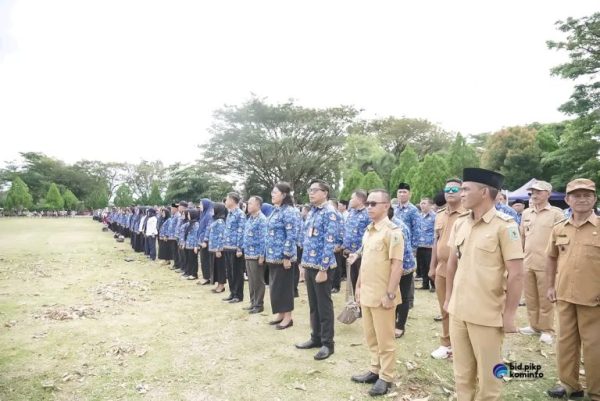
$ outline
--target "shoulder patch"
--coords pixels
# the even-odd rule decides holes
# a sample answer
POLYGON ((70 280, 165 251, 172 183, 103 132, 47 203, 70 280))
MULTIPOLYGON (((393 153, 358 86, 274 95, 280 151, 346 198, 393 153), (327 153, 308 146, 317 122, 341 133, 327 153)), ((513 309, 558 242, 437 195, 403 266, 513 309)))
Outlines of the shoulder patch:
POLYGON ((520 239, 519 233, 517 227, 510 226, 509 228, 508 226, 508 231, 509 237, 512 241, 516 241, 520 239))
POLYGON ((503 212, 497 210, 496 212, 496 216, 500 218, 505 221, 514 221, 514 218, 511 216, 503 212))

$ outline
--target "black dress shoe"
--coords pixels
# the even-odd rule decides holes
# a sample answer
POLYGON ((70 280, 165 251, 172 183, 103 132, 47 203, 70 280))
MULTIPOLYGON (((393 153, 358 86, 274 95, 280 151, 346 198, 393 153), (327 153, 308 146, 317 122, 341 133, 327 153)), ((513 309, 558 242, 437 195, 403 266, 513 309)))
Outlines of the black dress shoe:
POLYGON ((331 293, 339 293, 340 291, 340 289, 336 288, 332 288, 331 293))
POLYGON ((225 289, 221 289, 219 292, 218 290, 213 288, 212 290, 211 288, 211 292, 216 293, 221 293, 225 291, 225 289))
POLYGON ((271 325, 275 325, 279 324, 284 320, 282 319, 278 320, 274 320, 269 322, 268 324, 271 325))
POLYGON ((439 322, 443 320, 443 317, 440 315, 436 316, 433 319, 434 321, 439 322))
POLYGON ((374 396, 378 396, 385 395, 391 387, 391 383, 389 383, 381 379, 378 379, 369 391, 369 395, 374 396))
POLYGON ((334 353, 334 351, 333 347, 322 346, 314 357, 315 360, 322 360, 326 359, 334 353))
POLYGON ((275 326, 276 330, 283 330, 293 326, 293 320, 290 320, 287 325, 278 324, 275 326))
POLYGON ((231 295, 228 296, 228 297, 221 299, 226 302, 227 302, 231 301, 234 297, 231 295))
POLYGON ((295 344, 295 347, 299 349, 306 349, 319 348, 323 345, 319 342, 317 342, 311 339, 307 341, 302 343, 295 344))
MULTIPOLYGON (((557 386, 547 391, 547 393, 550 397, 555 398, 564 398, 568 395, 567 392, 566 388, 560 385, 557 386)), ((576 391, 571 393, 569 397, 569 398, 573 397, 574 398, 581 398, 584 396, 584 392, 585 391, 581 390, 580 391, 576 391)))
POLYGON ((249 310, 249 312, 247 313, 254 314, 260 313, 264 311, 264 308, 262 307, 254 307, 253 309, 249 310))
POLYGON ((233 298, 227 302, 230 303, 238 303, 243 301, 238 298, 234 298, 236 297, 233 298))
POLYGON ((370 371, 366 372, 368 373, 351 376, 351 380, 354 382, 359 383, 363 383, 372 384, 376 382, 379 378, 379 375, 374 373, 370 371))

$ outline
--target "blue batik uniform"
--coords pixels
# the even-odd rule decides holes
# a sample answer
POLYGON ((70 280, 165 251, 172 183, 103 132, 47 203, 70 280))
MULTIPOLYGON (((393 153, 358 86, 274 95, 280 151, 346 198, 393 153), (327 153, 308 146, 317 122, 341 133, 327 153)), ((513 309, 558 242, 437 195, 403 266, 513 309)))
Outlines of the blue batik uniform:
POLYGON ((434 229, 436 214, 432 211, 431 211, 425 215, 419 212, 419 230, 418 247, 431 248, 433 247, 434 237, 434 229))
POLYGON ((344 225, 344 230, 343 247, 351 253, 357 252, 362 247, 362 239, 365 231, 370 222, 370 220, 366 208, 358 209, 350 209, 344 225))
POLYGON ((298 220, 293 206, 284 205, 280 207, 275 207, 267 220, 267 230, 265 248, 265 262, 275 264, 282 264, 285 258, 293 262, 297 260, 297 256, 296 241, 298 220))
POLYGON ((222 218, 217 220, 213 221, 207 230, 205 235, 204 242, 208 242, 208 250, 211 252, 219 252, 223 251, 224 247, 224 236, 226 224, 222 218))
POLYGON ((170 217, 160 226, 159 233, 159 239, 168 239, 168 233, 170 224, 172 220, 172 217, 170 217))
POLYGON ((186 229, 189 224, 189 222, 185 222, 179 226, 176 236, 178 243, 179 246, 182 247, 185 245, 185 233, 186 229))
POLYGON ((410 247, 414 251, 418 248, 419 228, 419 212, 415 205, 409 202, 405 205, 399 205, 395 208, 394 213, 394 217, 399 217, 405 224, 409 230, 411 234, 411 238, 410 247))
POLYGON ((316 269, 325 271, 336 267, 336 260, 334 254, 334 249, 337 238, 339 234, 338 218, 335 209, 330 205, 325 203, 320 206, 313 206, 308 214, 307 218, 304 225, 304 246, 301 266, 305 268, 316 269))
POLYGON ((517 212, 512 208, 500 202, 495 204, 495 208, 496 206, 496 210, 500 211, 509 216, 514 218, 513 219, 518 223, 516 224, 520 224, 520 219, 517 212))
MULTIPOLYGON (((186 237, 184 241, 186 250, 187 249, 193 249, 197 247, 198 245, 198 240, 199 222, 196 221, 188 223, 188 227, 191 223, 192 227, 189 230, 186 237)), ((185 231, 184 234, 185 236, 185 231)))
POLYGON ((342 215, 339 211, 334 208, 335 212, 336 212, 338 229, 336 238, 335 245, 340 247, 343 245, 344 233, 344 220, 342 215))
POLYGON ((267 231, 267 218, 260 212, 255 216, 249 216, 246 220, 244 229, 243 242, 242 248, 246 259, 251 260, 255 260, 264 255, 265 249, 265 242, 267 231))
POLYGON ((392 217, 392 222, 402 229, 404 240, 403 270, 403 275, 409 274, 415 271, 416 267, 416 262, 414 254, 411 250, 410 244, 412 243, 411 234, 409 229, 402 219, 396 216, 392 217))
POLYGON ((245 216, 241 209, 237 207, 230 211, 229 212, 226 221, 226 225, 224 237, 224 244, 223 248, 226 250, 242 250, 242 245, 245 222, 245 216))

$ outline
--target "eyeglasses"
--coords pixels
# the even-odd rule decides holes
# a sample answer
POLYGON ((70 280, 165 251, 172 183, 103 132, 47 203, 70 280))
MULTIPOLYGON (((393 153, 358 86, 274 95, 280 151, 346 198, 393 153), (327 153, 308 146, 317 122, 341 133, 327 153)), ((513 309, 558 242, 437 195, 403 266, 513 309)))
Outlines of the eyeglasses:
POLYGON ((444 190, 445 193, 453 193, 451 194, 458 193, 460 191, 460 187, 445 187, 444 190))
POLYGON ((310 193, 315 193, 319 191, 324 191, 320 188, 309 188, 307 192, 310 193))
POLYGON ((371 201, 367 201, 366 203, 365 201, 365 206, 368 207, 376 207, 378 203, 379 204, 384 204, 389 202, 379 202, 371 201))

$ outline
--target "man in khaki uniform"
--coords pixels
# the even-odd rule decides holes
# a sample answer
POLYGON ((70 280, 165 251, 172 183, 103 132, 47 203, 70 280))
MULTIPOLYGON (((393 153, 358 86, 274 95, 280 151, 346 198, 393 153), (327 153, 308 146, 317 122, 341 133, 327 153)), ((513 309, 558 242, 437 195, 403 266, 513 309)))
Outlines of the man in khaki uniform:
POLYGON ((465 168, 463 174, 461 197, 463 207, 472 210, 469 214, 459 217, 454 224, 448 243, 452 249, 447 266, 447 290, 445 308, 450 313, 450 334, 453 350, 453 363, 456 389, 458 401, 489 401, 501 399, 502 381, 493 375, 493 367, 502 362, 501 351, 504 333, 517 332, 514 321, 522 289, 523 271, 523 250, 517 224, 513 218, 495 210, 494 201, 503 181, 503 175, 492 171, 475 168, 465 168))
POLYGON ((597 198, 594 181, 579 178, 569 182, 566 189, 566 201, 573 211, 571 217, 555 225, 548 244, 547 251, 548 256, 546 273, 548 281, 547 295, 550 302, 557 302, 559 329, 557 349, 558 375, 562 384, 548 391, 549 396, 559 398, 568 395, 572 397, 583 397, 583 389, 579 379, 581 348, 583 349, 588 395, 592 401, 600 401, 600 217, 596 216, 593 211, 597 198))
POLYGON ((372 358, 368 373, 352 376, 352 381, 360 383, 375 383, 368 393, 372 396, 384 395, 388 392, 395 374, 395 308, 401 301, 399 284, 403 269, 404 240, 402 230, 389 220, 388 213, 390 206, 390 196, 385 190, 375 190, 370 193, 365 204, 371 221, 364 234, 361 249, 355 254, 350 255, 348 261, 352 264, 359 255, 362 259, 355 293, 357 302, 361 304, 364 335, 372 358))
POLYGON ((528 327, 520 328, 519 333, 527 335, 540 335, 540 341, 550 345, 553 341, 554 311, 553 304, 546 298, 547 292, 545 270, 547 257, 546 250, 549 238, 554 224, 564 219, 563 211, 556 207, 551 206, 548 202, 552 189, 551 183, 543 181, 535 181, 528 190, 530 191, 530 208, 523 211, 520 229, 525 254, 524 261, 525 273, 524 290, 529 323, 528 327))
POLYGON ((446 267, 450 252, 450 248, 448 244, 450 233, 456 219, 467 211, 461 206, 460 187, 463 181, 457 178, 446 180, 444 191, 444 195, 447 207, 437 212, 434 227, 434 243, 432 253, 432 258, 429 270, 429 276, 434 282, 442 318, 442 334, 440 338, 440 346, 430 354, 434 359, 444 359, 449 357, 452 353, 449 330, 449 315, 443 308, 446 295, 446 267))

